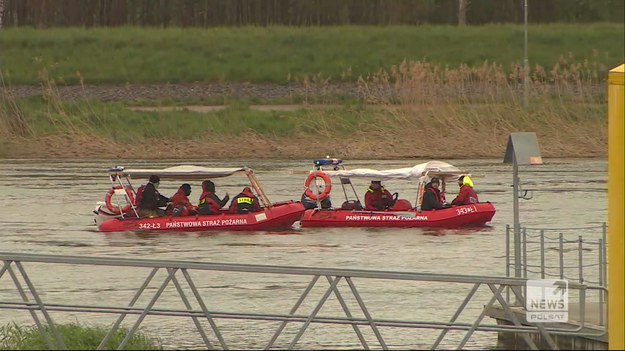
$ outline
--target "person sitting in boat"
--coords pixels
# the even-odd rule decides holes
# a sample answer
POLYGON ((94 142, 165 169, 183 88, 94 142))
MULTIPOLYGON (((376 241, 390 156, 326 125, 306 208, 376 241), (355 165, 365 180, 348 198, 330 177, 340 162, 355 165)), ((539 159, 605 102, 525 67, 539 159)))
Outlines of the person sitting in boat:
POLYGON ((215 184, 210 180, 203 180, 202 185, 203 191, 199 199, 199 204, 197 210, 199 214, 216 214, 222 207, 226 205, 229 199, 229 195, 227 192, 223 199, 220 199, 215 193, 215 184))
POLYGON ((365 195, 365 210, 381 210, 393 208, 392 207, 394 203, 391 193, 387 190, 381 185, 381 181, 372 180, 370 186, 369 186, 365 195))
POLYGON ((171 204, 172 205, 168 207, 166 215, 177 216, 182 216, 193 215, 198 213, 194 205, 190 202, 188 197, 191 193, 191 188, 190 184, 184 183, 170 199, 171 204))
POLYGON ((136 204, 140 217, 156 217, 165 215, 165 210, 159 207, 162 207, 166 206, 170 199, 162 195, 157 190, 160 183, 160 178, 156 175, 152 175, 149 179, 148 183, 139 187, 136 193, 136 204))
POLYGON ((473 204, 478 202, 478 197, 476 193, 473 188, 473 183, 469 177, 465 175, 461 175, 458 180, 458 185, 460 188, 459 194, 455 197, 451 204, 454 206, 473 204))
POLYGON ((233 198, 230 207, 230 213, 241 213, 256 212, 261 210, 258 198, 254 195, 250 188, 251 187, 245 187, 242 192, 233 198))
MULTIPOLYGON (((312 209, 317 208, 317 201, 312 199, 307 196, 305 192, 302 194, 301 201, 302 203, 306 209, 312 209)), ((321 208, 324 209, 328 209, 332 207, 332 203, 331 202, 329 194, 328 196, 327 196, 321 200, 321 208)), ((319 194, 323 193, 321 192, 323 191, 319 190, 319 194)))
POLYGON ((427 211, 428 210, 448 208, 452 205, 446 203, 443 196, 439 190, 440 182, 439 177, 433 177, 430 182, 426 184, 421 206, 421 210, 427 211))

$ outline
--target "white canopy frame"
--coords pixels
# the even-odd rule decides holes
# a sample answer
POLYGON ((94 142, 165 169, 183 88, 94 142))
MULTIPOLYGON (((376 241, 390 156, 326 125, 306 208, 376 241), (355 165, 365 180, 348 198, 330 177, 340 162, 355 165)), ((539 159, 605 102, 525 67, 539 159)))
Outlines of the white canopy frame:
POLYGON ((469 175, 471 174, 446 162, 435 160, 426 162, 411 167, 383 170, 378 170, 366 168, 360 168, 349 170, 344 169, 324 170, 323 172, 331 177, 343 179, 356 178, 362 178, 376 180, 403 179, 401 180, 418 179, 418 189, 415 208, 420 211, 425 185, 429 182, 432 177, 438 177, 441 181, 441 191, 445 193, 446 182, 457 179, 462 175, 469 175))
POLYGON ((127 169, 120 167, 109 169, 108 173, 110 178, 113 183, 117 182, 123 186, 122 179, 125 179, 128 184, 135 193, 135 191, 131 184, 131 178, 138 179, 146 179, 153 175, 157 175, 160 179, 181 180, 201 180, 225 177, 241 174, 245 174, 248 177, 250 184, 259 198, 265 208, 271 208, 273 205, 266 195, 253 170, 247 167, 233 168, 213 168, 191 165, 182 165, 161 169, 127 169))

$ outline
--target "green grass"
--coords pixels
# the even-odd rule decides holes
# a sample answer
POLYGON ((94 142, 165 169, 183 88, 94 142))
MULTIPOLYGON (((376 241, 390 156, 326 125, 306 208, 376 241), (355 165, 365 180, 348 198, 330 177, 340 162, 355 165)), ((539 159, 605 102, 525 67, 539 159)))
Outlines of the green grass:
MULTIPOLYGON (((23 327, 16 324, 9 324, 0 328, 0 349, 7 350, 42 350, 49 348, 36 326, 23 327)), ((73 323, 57 325, 56 326, 66 346, 70 350, 94 350, 104 338, 109 329, 104 327, 83 326, 73 323)), ((140 333, 135 333, 127 343, 125 349, 140 350, 159 350, 163 349, 159 342, 151 339, 140 333)), ((116 349, 127 334, 127 330, 122 329, 116 331, 108 342, 103 349, 116 349)), ((48 327, 45 328, 46 332, 50 340, 55 340, 48 327)), ((53 341, 56 350, 62 348, 53 341)))
MULTIPOLYGON (((508 70, 514 64, 522 64, 523 50, 523 25, 492 25, 459 27, 458 26, 392 26, 378 27, 356 26, 312 27, 230 27, 202 29, 196 28, 147 28, 125 27, 86 29, 77 28, 37 30, 23 27, 0 30, 0 67, 7 85, 39 84, 41 72, 46 68, 51 78, 60 83, 76 84, 82 79, 86 84, 214 81, 268 82, 283 83, 318 77, 335 81, 354 81, 360 76, 366 76, 406 60, 424 60, 445 67, 457 67, 462 64, 479 65, 485 61, 496 62, 508 70)), ((530 66, 550 67, 563 55, 571 55, 579 62, 588 60, 609 68, 624 61, 624 24, 598 23, 594 24, 558 24, 530 25, 528 50, 530 66)))
POLYGON ((116 141, 133 143, 144 139, 197 140, 237 136, 252 132, 268 137, 296 137, 300 135, 313 135, 319 132, 336 133, 340 135, 347 135, 359 129, 362 123, 370 123, 373 118, 373 112, 357 105, 317 110, 273 111, 259 111, 250 109, 248 104, 237 103, 227 106, 224 110, 206 113, 199 113, 187 110, 157 111, 133 111, 124 103, 106 103, 95 101, 59 101, 49 102, 40 97, 34 97, 15 101, 24 117, 32 138, 48 134, 72 132, 82 133, 86 132, 116 141))
MULTIPOLYGON (((105 103, 97 101, 60 101, 50 104, 39 97, 16 100, 33 138, 48 134, 74 132, 79 133, 86 132, 116 141, 131 143, 146 139, 201 140, 238 136, 253 133, 266 137, 284 137, 291 138, 318 135, 348 136, 362 130, 394 130, 409 127, 411 122, 422 126, 428 123, 417 116, 403 116, 398 121, 387 109, 393 104, 369 105, 346 105, 326 108, 302 109, 291 111, 257 111, 242 103, 234 103, 219 111, 200 113, 184 109, 156 111, 135 111, 123 103, 105 103), (410 121, 408 125, 401 126, 401 120, 410 121)), ((579 104, 561 99, 543 97, 538 100, 533 100, 528 110, 521 114, 535 122, 548 122, 557 116, 571 120, 588 120, 605 121, 606 109, 604 104, 591 102, 579 104)), ((469 122, 472 115, 505 117, 513 105, 492 103, 482 104, 466 104, 441 101, 440 109, 448 112, 444 120, 456 118, 459 123, 469 122)), ((410 109, 409 105, 399 104, 405 108, 410 109)))
POLYGON ((0 157, 97 157, 120 150, 119 155, 144 153, 147 145, 152 152, 146 157, 184 158, 193 157, 227 158, 238 157, 318 157, 317 153, 326 154, 340 153, 352 158, 373 157, 415 157, 422 154, 431 157, 493 157, 501 153, 501 142, 513 131, 537 131, 544 157, 592 157, 605 155, 607 106, 600 96, 587 98, 573 94, 557 97, 542 95, 531 97, 529 108, 524 108, 512 96, 499 102, 467 103, 468 99, 448 99, 446 95, 433 96, 429 102, 421 103, 410 100, 418 94, 406 94, 407 100, 376 98, 377 103, 346 105, 336 107, 264 112, 251 109, 249 105, 233 103, 221 111, 205 113, 186 111, 139 112, 124 104, 81 100, 72 102, 34 98, 0 102, 0 157), (18 106, 19 114, 10 112, 10 104, 18 106))
POLYGON ((455 155, 458 149, 475 156, 490 156, 500 153, 497 143, 514 130, 537 130, 550 141, 545 154, 603 155, 606 136, 605 78, 607 69, 623 61, 623 24, 562 25, 555 24, 530 26, 530 62, 529 107, 522 106, 522 72, 520 68, 522 27, 510 25, 471 26, 466 28, 439 26, 268 28, 160 29, 128 28, 34 30, 23 28, 0 31, 2 49, 0 78, 9 86, 17 82, 42 85, 41 94, 26 99, 0 93, 0 157, 42 155, 31 151, 35 143, 44 155, 47 150, 69 150, 69 155, 95 154, 114 142, 116 149, 143 152, 140 146, 162 144, 154 155, 178 157, 197 154, 200 148, 210 157, 252 154, 260 148, 267 156, 277 152, 289 156, 314 151, 308 140, 323 147, 346 150, 359 157, 370 153, 375 143, 387 145, 390 139, 397 155, 417 155, 427 152, 425 140, 443 145, 446 157, 455 155), (139 83, 217 81, 309 83, 320 96, 304 94, 273 98, 243 97, 229 90, 218 96, 183 98, 172 96, 149 101, 106 102, 77 98, 72 101, 61 100, 57 86, 64 82, 83 83, 87 84, 132 82, 128 89, 139 83), (224 110, 200 114, 189 110, 150 112, 132 111, 133 106, 181 106, 190 104, 226 106, 224 110), (259 111, 249 108, 253 104, 290 104, 299 103, 340 105, 288 111, 259 111), (349 88, 358 90, 358 96, 333 92, 327 81, 351 81, 364 76, 349 88), (457 141, 472 145, 455 145, 443 136, 464 135, 457 141), (249 148, 233 148, 236 143, 249 148))

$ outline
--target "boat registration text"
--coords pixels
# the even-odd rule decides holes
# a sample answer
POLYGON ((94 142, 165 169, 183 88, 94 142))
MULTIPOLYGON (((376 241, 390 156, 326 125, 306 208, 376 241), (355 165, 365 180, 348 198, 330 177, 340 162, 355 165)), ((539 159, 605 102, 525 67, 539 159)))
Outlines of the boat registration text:
POLYGON ((471 207, 466 207, 456 208, 456 215, 460 215, 467 214, 471 213, 478 212, 477 207, 475 206, 469 206, 471 207))
POLYGON ((209 227, 219 226, 234 225, 244 225, 248 224, 247 219, 218 219, 216 220, 188 221, 180 222, 170 222, 164 223, 164 227, 163 227, 161 223, 139 223, 139 229, 159 229, 163 228, 167 229, 172 228, 186 228, 209 227))
POLYGON ((386 215, 381 215, 383 216, 377 215, 370 216, 362 215, 350 215, 344 218, 348 221, 417 221, 426 220, 429 218, 424 215, 417 215, 413 217, 409 217, 390 215, 392 216, 386 215))

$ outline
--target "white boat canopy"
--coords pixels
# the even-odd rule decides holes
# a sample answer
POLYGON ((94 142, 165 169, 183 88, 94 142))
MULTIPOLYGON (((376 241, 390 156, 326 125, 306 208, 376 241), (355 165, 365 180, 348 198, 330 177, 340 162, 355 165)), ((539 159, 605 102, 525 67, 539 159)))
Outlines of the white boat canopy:
POLYGON ((224 177, 230 176, 236 174, 248 174, 253 171, 247 167, 237 168, 211 168, 189 165, 183 165, 162 169, 130 169, 116 168, 109 170, 109 174, 115 174, 123 176, 130 176, 133 178, 148 178, 152 175, 157 175, 162 178, 167 179, 204 179, 224 177))
POLYGON ((256 178, 253 170, 247 167, 235 168, 212 168, 190 165, 182 165, 161 169, 126 169, 123 167, 116 167, 108 170, 109 177, 114 184, 117 182, 123 188, 122 178, 125 178, 128 183, 130 183, 130 178, 148 178, 153 175, 156 175, 163 179, 176 180, 203 180, 231 176, 237 174, 242 174, 247 176, 256 193, 265 207, 272 207, 273 205, 267 197, 262 187, 256 178))
POLYGON ((447 178, 456 178, 464 174, 468 175, 468 173, 448 163, 440 161, 430 161, 428 162, 419 164, 412 167, 395 169, 383 170, 366 169, 364 168, 348 170, 341 170, 333 171, 327 170, 322 171, 332 177, 365 178, 381 180, 388 179, 409 179, 413 178, 418 179, 426 175, 430 176, 439 176, 447 178))

